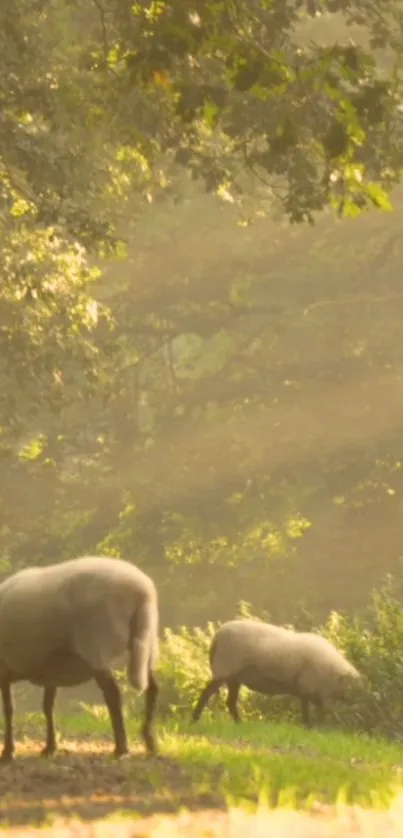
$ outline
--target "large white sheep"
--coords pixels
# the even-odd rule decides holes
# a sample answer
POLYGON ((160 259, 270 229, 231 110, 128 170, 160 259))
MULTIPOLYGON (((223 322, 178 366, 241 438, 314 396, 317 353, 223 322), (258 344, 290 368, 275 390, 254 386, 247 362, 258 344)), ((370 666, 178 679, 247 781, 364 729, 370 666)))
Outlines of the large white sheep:
POLYGON ((157 592, 153 581, 139 569, 127 561, 102 556, 77 558, 45 567, 28 568, 11 575, 0 584, 0 688, 2 695, 5 725, 2 761, 11 760, 14 750, 12 723, 13 712, 11 684, 23 680, 44 687, 43 710, 46 721, 46 744, 42 753, 50 754, 57 750, 53 714, 57 688, 63 686, 75 686, 94 678, 102 692, 110 715, 115 743, 115 753, 118 757, 128 752, 120 691, 111 671, 111 666, 124 652, 128 652, 128 677, 134 688, 145 692, 145 717, 141 733, 149 754, 155 751, 152 723, 157 701, 158 688, 153 671, 159 652, 159 616, 157 592))
POLYGON ((310 726, 310 701, 317 707, 318 715, 322 718, 325 701, 333 697, 342 697, 348 684, 361 678, 357 670, 328 640, 314 633, 300 632, 250 619, 240 619, 227 622, 217 630, 210 649, 210 664, 213 676, 203 690, 192 714, 192 721, 198 720, 209 699, 225 684, 228 688, 227 708, 236 722, 240 721, 237 705, 238 695, 242 684, 250 689, 268 695, 292 695, 300 698, 303 724, 310 726))

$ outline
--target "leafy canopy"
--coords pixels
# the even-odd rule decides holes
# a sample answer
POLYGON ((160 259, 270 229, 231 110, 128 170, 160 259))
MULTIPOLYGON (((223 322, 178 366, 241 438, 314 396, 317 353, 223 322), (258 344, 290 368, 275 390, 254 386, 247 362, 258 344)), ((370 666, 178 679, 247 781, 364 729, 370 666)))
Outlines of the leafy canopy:
POLYGON ((252 188, 255 199, 278 203, 292 221, 310 220, 330 202, 341 212, 353 213, 371 204, 388 210, 387 189, 400 179, 402 160, 401 72, 403 23, 401 4, 390 0, 375 4, 370 0, 323 0, 313 4, 287 0, 217 0, 213 2, 181 0, 127 3, 123 0, 103 0, 102 6, 106 37, 111 33, 106 60, 116 78, 117 88, 124 82, 130 102, 133 90, 141 89, 158 98, 161 108, 159 148, 204 181, 208 190, 217 190, 231 201, 252 188), (326 27, 327 43, 320 36, 321 26, 326 27), (350 38, 351 26, 358 37, 350 38))

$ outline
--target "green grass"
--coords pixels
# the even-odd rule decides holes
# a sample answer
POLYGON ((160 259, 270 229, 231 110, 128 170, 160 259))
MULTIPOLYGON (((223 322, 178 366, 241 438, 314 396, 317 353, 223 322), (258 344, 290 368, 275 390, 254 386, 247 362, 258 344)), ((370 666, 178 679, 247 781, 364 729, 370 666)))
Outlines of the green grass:
MULTIPOLYGON (((199 799, 204 795, 215 805, 229 804, 255 807, 258 802, 266 801, 272 805, 285 805, 309 808, 313 802, 332 803, 343 801, 375 808, 387 807, 402 787, 403 745, 388 742, 365 735, 349 735, 328 729, 308 731, 297 725, 250 722, 237 726, 228 718, 220 714, 213 720, 206 719, 191 727, 186 721, 158 722, 157 731, 162 759, 161 764, 140 762, 152 787, 169 796, 170 774, 164 767, 164 761, 181 769, 180 781, 175 774, 175 804, 181 805, 181 787, 186 788, 186 806, 192 803, 192 792, 199 799)), ((78 754, 83 743, 104 741, 106 752, 112 746, 109 722, 104 708, 95 708, 93 712, 58 716, 58 732, 65 748, 74 747, 78 754)), ((44 722, 37 713, 16 721, 16 734, 23 746, 24 737, 41 737, 44 722)), ((136 771, 140 746, 138 734, 138 720, 126 719, 133 752, 127 772, 136 771)))
POLYGON ((353 737, 330 731, 306 731, 295 725, 249 723, 236 730, 231 722, 222 721, 204 725, 194 732, 189 732, 188 726, 167 727, 164 732, 163 746, 165 750, 185 763, 194 763, 205 766, 206 770, 222 765, 222 789, 226 797, 234 803, 247 801, 256 802, 263 797, 273 804, 288 802, 293 805, 306 805, 314 801, 335 802, 340 799, 365 805, 388 805, 402 779, 403 747, 360 736, 353 737))

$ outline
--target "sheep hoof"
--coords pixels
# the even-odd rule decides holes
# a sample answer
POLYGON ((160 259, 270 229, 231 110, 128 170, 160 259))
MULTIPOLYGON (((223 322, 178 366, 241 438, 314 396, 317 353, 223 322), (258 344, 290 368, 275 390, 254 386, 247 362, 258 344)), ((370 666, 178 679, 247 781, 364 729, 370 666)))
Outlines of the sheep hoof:
POLYGON ((149 739, 151 740, 146 741, 146 755, 149 757, 154 757, 157 755, 158 751, 157 747, 153 739, 149 739))
POLYGON ((53 747, 45 746, 40 753, 41 757, 48 758, 54 756, 56 749, 57 748, 53 747))
POLYGON ((158 750, 153 734, 147 729, 142 729, 142 737, 146 750, 148 756, 155 756, 158 750))
POLYGON ((130 756, 130 752, 128 748, 127 747, 121 748, 115 748, 113 755, 116 759, 120 759, 129 757, 130 756))

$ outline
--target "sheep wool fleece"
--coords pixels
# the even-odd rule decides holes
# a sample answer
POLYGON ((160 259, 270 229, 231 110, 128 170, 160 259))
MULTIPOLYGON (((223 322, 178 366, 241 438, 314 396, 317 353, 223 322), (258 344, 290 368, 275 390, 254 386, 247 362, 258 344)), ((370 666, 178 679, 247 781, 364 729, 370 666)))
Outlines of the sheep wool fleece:
POLYGON ((214 679, 224 679, 236 674, 252 663, 262 672, 269 672, 272 679, 280 683, 289 684, 297 680, 300 691, 305 695, 320 693, 324 699, 334 691, 335 679, 342 675, 355 679, 360 677, 356 669, 333 644, 321 636, 311 633, 294 631, 283 627, 248 619, 228 621, 218 631, 211 652, 211 666, 214 679))
MULTIPOLYGON (((93 671, 108 669, 116 658, 129 648, 129 627, 133 621, 140 625, 134 630, 135 643, 144 642, 148 644, 147 663, 152 667, 158 656, 158 610, 156 589, 151 579, 139 569, 128 562, 107 557, 83 557, 48 566, 24 569, 7 578, 0 586, 0 677, 11 674, 16 681, 18 678, 35 681, 35 673, 46 672, 46 664, 62 651, 78 658, 93 671)), ((89 676, 75 664, 77 671, 69 683, 81 683, 89 676)), ((144 688, 146 679, 141 674, 138 678, 140 689, 144 688)), ((39 683, 46 683, 46 675, 42 679, 39 683)))

